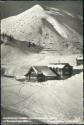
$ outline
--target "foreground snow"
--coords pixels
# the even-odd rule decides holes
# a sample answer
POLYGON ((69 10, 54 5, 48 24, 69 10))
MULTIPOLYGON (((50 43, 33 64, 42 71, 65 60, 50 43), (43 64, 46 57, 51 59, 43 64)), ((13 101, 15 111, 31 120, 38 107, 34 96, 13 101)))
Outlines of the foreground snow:
POLYGON ((13 111, 15 111, 24 115, 28 116, 33 119, 38 119, 45 122, 52 123, 56 123, 67 122, 65 123, 72 122, 79 122, 82 120, 83 114, 83 73, 80 73, 66 80, 54 80, 41 83, 35 83, 25 82, 23 83, 16 81, 13 79, 6 78, 2 77, 2 106, 7 108, 13 111))

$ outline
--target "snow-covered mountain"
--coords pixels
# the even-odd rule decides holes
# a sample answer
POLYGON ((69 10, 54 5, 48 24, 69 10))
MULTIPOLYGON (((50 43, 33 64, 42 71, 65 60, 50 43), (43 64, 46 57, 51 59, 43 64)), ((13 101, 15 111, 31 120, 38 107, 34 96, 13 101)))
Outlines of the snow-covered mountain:
POLYGON ((66 48, 67 50, 67 52, 74 53, 78 53, 82 52, 82 45, 83 41, 82 36, 82 28, 81 30, 82 24, 82 19, 80 15, 76 15, 72 14, 71 13, 64 10, 61 10, 57 8, 43 7, 39 6, 41 5, 36 5, 31 8, 27 10, 22 13, 15 16, 10 17, 1 20, 1 32, 2 34, 5 33, 12 36, 16 39, 21 41, 25 41, 34 43, 43 47, 44 47, 44 50, 49 50, 61 51, 66 53, 66 48), (79 21, 80 23, 80 30, 79 27, 79 21))

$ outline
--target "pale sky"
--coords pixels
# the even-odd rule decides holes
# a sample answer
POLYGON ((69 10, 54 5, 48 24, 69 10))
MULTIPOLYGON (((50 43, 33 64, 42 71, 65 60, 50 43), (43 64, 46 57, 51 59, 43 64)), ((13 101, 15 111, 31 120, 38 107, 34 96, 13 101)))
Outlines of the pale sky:
POLYGON ((30 8, 36 4, 45 5, 45 6, 54 7, 61 9, 63 9, 72 13, 82 15, 83 11, 83 5, 82 0, 80 1, 75 1, 69 0, 71 1, 66 0, 68 1, 64 1, 58 0, 60 1, 56 1, 50 0, 52 1, 10 1, 0 2, 0 19, 15 15, 20 13, 30 8))

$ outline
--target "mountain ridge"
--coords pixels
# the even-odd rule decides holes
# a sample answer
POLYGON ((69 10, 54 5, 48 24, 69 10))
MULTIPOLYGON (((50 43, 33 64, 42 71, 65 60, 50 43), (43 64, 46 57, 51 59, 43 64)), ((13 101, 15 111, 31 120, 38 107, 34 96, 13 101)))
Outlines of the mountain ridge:
MULTIPOLYGON (((12 17, 6 18, 8 19, 3 19, 1 22, 1 33, 6 33, 8 35, 12 35, 15 39, 23 41, 31 42, 44 47, 46 46, 50 46, 51 49, 53 49, 51 46, 51 42, 55 47, 57 43, 58 41, 58 45, 60 40, 61 40, 62 45, 63 46, 59 45, 59 51, 61 51, 61 48, 64 46, 63 43, 65 40, 65 44, 68 44, 68 46, 72 46, 71 49, 75 49, 72 51, 76 51, 80 52, 82 49, 82 44, 83 42, 82 35, 81 35, 74 29, 68 25, 64 22, 59 21, 58 18, 57 14, 54 14, 55 17, 49 15, 49 10, 45 11, 45 9, 39 5, 36 5, 31 8, 23 12, 22 13, 12 17), (79 49, 72 45, 79 43, 81 45, 76 45, 79 46, 79 49), (43 19, 45 20, 47 25, 44 25, 43 20, 43 19), (48 37, 45 41, 46 33, 48 37), (48 40, 49 42, 50 40, 50 45, 47 44, 49 44, 48 40), (52 26, 53 32, 51 29, 52 26), (48 26, 51 25, 51 27, 48 26), (51 31, 51 35, 50 33, 51 31), (56 44, 55 43, 56 40, 56 44)), ((57 9, 54 9, 55 13, 57 13, 59 11, 61 14, 61 10, 57 9)), ((68 13, 68 17, 70 15, 70 17, 73 24, 72 16, 68 13)), ((51 11, 50 11, 51 13, 53 12, 51 11)))

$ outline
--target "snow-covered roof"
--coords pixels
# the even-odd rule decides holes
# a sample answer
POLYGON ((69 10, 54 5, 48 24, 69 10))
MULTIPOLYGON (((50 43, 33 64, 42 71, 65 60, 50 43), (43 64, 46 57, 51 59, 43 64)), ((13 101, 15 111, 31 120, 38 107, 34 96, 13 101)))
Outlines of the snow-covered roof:
POLYGON ((34 71, 37 73, 41 73, 46 76, 56 76, 56 75, 53 71, 48 68, 48 66, 33 66, 34 71))
POLYGON ((83 56, 79 56, 78 55, 77 60, 83 60, 83 56))
POLYGON ((59 64, 57 65, 50 65, 47 67, 56 68, 64 68, 65 65, 61 65, 59 64))
POLYGON ((53 68, 65 68, 63 67, 70 64, 67 63, 51 63, 47 66, 53 68))

